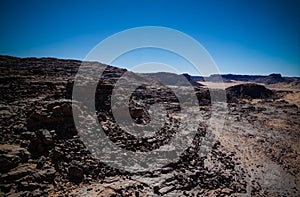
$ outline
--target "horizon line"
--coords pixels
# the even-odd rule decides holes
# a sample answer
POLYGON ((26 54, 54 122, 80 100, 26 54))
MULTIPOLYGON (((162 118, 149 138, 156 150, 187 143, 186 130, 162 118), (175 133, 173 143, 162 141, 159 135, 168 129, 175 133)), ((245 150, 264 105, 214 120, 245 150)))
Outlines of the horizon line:
MULTIPOLYGON (((215 73, 208 75, 195 75, 187 72, 185 73, 177 73, 171 72, 159 71, 157 72, 146 72, 143 74, 154 73, 164 73, 183 74, 189 74, 190 76, 199 77, 208 77, 214 75, 232 75, 257 76, 268 76, 272 74, 279 74, 283 77, 300 78, 300 75, 289 76, 287 75, 282 75, 282 73, 276 72, 274 72, 266 74, 258 74, 236 73, 229 72, 223 73, 215 73)), ((4 54, 6 55, 0 54, 0 56, 5 57, 9 57, 23 59, 28 59, 32 58, 41 59, 53 59, 66 60, 79 61, 84 62, 84 60, 83 59, 68 57, 63 57, 45 56, 18 56, 10 55, 4 54)), ((132 71, 124 66, 116 65, 109 65, 105 63, 97 61, 98 60, 96 60, 86 61, 88 62, 95 62, 106 65, 116 67, 121 69, 125 69, 129 71, 132 71)))

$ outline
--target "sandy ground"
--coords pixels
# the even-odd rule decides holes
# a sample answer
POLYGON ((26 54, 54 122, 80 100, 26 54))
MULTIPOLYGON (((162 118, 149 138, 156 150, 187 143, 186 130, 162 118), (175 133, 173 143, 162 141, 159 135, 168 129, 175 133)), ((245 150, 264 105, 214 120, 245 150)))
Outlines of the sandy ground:
MULTIPOLYGON (((223 82, 225 83, 213 82, 208 82, 198 81, 198 83, 199 83, 210 88, 219 89, 227 88, 233 86, 237 85, 242 84, 248 83, 248 82, 241 81, 223 82)), ((273 84, 267 85, 260 83, 256 83, 262 85, 263 85, 269 89, 285 91, 300 91, 300 86, 294 86, 284 83, 273 84)), ((254 82, 249 82, 249 83, 253 83, 254 82)))
POLYGON ((197 83, 199 83, 210 88, 217 89, 222 89, 230 87, 236 85, 245 83, 246 82, 237 81, 228 83, 228 82, 221 83, 217 82, 206 82, 200 81, 197 83))
POLYGON ((297 108, 300 108, 300 91, 297 92, 291 93, 290 93, 284 96, 284 100, 288 101, 290 103, 295 104, 299 107, 297 108))
MULTIPOLYGON (((272 90, 281 91, 289 91, 291 92, 285 95, 284 95, 282 99, 287 101, 291 104, 296 104, 300 109, 300 86, 292 86, 288 84, 282 83, 277 83, 279 84, 275 84, 267 85, 261 84, 259 85, 263 85, 267 88, 272 90)), ((229 87, 245 83, 248 83, 246 82, 239 81, 229 82, 231 83, 226 82, 222 83, 214 82, 204 82, 200 81, 202 82, 197 82, 209 88, 216 89, 225 89, 229 87)), ((255 99, 251 102, 254 103, 256 102, 255 99)))

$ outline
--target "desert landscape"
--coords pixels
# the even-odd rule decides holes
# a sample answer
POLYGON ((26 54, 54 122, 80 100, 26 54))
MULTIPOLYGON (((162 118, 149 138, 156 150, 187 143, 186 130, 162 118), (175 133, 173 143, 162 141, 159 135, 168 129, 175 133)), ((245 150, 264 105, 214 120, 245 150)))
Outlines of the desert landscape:
MULTIPOLYGON (((135 157, 126 161, 126 165, 132 165, 133 171, 113 167, 91 152, 87 144, 82 140, 85 134, 78 132, 74 122, 74 110, 79 111, 88 131, 93 132, 98 131, 90 120, 90 115, 84 113, 85 104, 73 98, 72 93, 76 74, 82 61, 50 58, 21 58, 9 56, 0 56, 0 109, 0 125, 1 129, 0 142, 0 196, 171 196, 300 196, 300 110, 300 79, 296 77, 283 77, 279 74, 264 76, 221 75, 223 82, 218 81, 219 77, 212 76, 206 77, 179 75, 167 73, 143 74, 150 79, 149 84, 141 84, 132 94, 128 103, 130 116, 137 125, 160 124, 160 120, 165 120, 157 133, 148 137, 137 137, 121 128, 112 111, 111 96, 117 82, 125 73, 129 73, 124 79, 128 82, 137 75, 127 70, 92 62, 86 64, 105 68, 98 83, 95 94, 95 107, 98 120, 107 137, 120 148, 133 152, 151 152, 168 143, 181 130, 188 131, 192 125, 197 125, 191 145, 179 155, 175 155, 177 159, 155 170, 139 171, 146 163, 135 166, 135 157), (180 113, 183 109, 178 99, 171 90, 176 89, 184 96, 186 92, 186 86, 177 82, 177 77, 183 77, 189 81, 194 90, 198 104, 188 109, 197 111, 202 117, 189 119, 186 125, 181 122, 180 113), (221 115, 225 104, 226 112, 222 130, 217 133, 208 124, 214 110, 221 115), (225 87, 226 101, 218 101, 216 108, 212 108, 211 95, 220 91, 220 87, 225 87), (150 107, 159 102, 166 110, 166 114, 159 114, 150 107), (165 82, 158 88, 151 83, 159 78, 165 82)), ((120 156, 120 152, 106 152, 109 157, 113 156, 117 161, 120 156)), ((117 113, 123 113, 121 108, 116 108, 117 113)), ((93 140, 99 136, 92 134, 93 140)), ((82 82, 78 86, 86 87, 82 82)), ((162 164, 165 158, 161 158, 162 164)))

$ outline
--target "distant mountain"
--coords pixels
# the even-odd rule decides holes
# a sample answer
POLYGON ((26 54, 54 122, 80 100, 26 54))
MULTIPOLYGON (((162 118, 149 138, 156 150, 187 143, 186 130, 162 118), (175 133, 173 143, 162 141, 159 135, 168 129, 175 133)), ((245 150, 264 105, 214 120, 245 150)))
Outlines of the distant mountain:
POLYGON ((261 78, 257 79, 256 82, 261 83, 268 84, 266 85, 270 84, 274 84, 284 82, 289 82, 289 81, 281 76, 281 74, 269 74, 271 75, 261 78))
MULTIPOLYGON (((166 85, 187 85, 185 78, 189 81, 191 85, 196 86, 202 86, 201 81, 212 82, 231 82, 238 81, 247 82, 262 83, 267 85, 271 84, 284 83, 289 84, 293 86, 300 85, 300 77, 284 77, 280 74, 260 75, 250 75, 228 74, 213 74, 207 77, 201 76, 191 76, 188 74, 180 74, 180 75, 172 73, 162 72, 156 73, 147 73, 142 75, 149 77, 157 81, 159 81, 166 85)), ((54 58, 19 58, 10 56, 6 56, 0 55, 0 63, 6 63, 10 64, 15 63, 22 62, 22 64, 26 64, 26 62, 33 61, 43 61, 47 62, 55 67, 55 70, 59 73, 64 71, 64 69, 70 70, 70 68, 64 68, 64 65, 73 62, 77 64, 81 64, 81 61, 75 60, 67 60, 69 59, 62 60, 54 58)), ((46 69, 42 72, 47 72, 47 69, 51 68, 43 68, 46 69)), ((126 71, 123 69, 124 73, 126 71)))
POLYGON ((192 77, 188 74, 180 74, 180 75, 173 73, 161 72, 157 72, 159 73, 150 73, 142 74, 156 81, 158 81, 165 85, 169 85, 184 86, 190 85, 195 86, 202 86, 201 84, 192 79, 192 77), (189 84, 187 83, 188 81, 189 83, 189 84))
POLYGON ((191 76, 191 80, 196 81, 216 82, 220 82, 221 80, 224 82, 229 82, 238 81, 249 82, 262 83, 267 85, 271 84, 282 83, 291 83, 296 85, 300 85, 300 77, 282 77, 281 74, 274 74, 274 73, 267 76, 259 75, 248 75, 228 74, 220 74, 222 75, 216 74, 210 75, 209 77, 195 76, 191 76))
MULTIPOLYGON (((227 74, 225 75, 221 75, 221 78, 222 76, 224 82, 239 81, 244 81, 248 82, 255 81, 258 79, 262 78, 265 76, 253 75, 237 75, 231 74, 227 74)), ((212 75, 209 77, 205 79, 209 81, 214 81, 217 77, 219 75, 214 74, 216 75, 212 75)))

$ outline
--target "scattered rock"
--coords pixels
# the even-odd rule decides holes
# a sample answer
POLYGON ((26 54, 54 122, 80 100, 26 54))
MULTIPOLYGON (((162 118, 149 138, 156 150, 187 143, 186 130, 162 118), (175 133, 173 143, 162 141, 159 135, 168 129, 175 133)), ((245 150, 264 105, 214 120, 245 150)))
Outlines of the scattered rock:
POLYGON ((1 173, 6 172, 15 167, 20 163, 22 163, 27 162, 27 161, 29 157, 29 153, 26 149, 16 145, 1 144, 0 147, 0 171, 1 173))
POLYGON ((49 102, 45 102, 43 110, 37 111, 35 111, 29 115, 29 117, 27 121, 27 128, 32 131, 35 131, 40 129, 55 130, 56 133, 58 137, 63 139, 67 138, 71 138, 75 135, 77 134, 77 130, 76 130, 73 118, 72 111, 72 101, 63 99, 64 100, 60 100, 53 102, 54 101, 49 102))
POLYGON ((6 182, 10 183, 20 179, 26 176, 31 174, 36 171, 35 166, 31 164, 24 164, 22 165, 21 165, 2 175, 1 176, 1 182, 6 182))
POLYGON ((110 196, 110 197, 114 196, 117 197, 118 196, 116 192, 116 191, 111 188, 108 187, 106 188, 96 195, 100 197, 105 197, 110 196))
POLYGON ((55 176, 56 170, 52 167, 42 170, 39 171, 33 174, 32 176, 36 182, 40 182, 42 181, 50 183, 53 183, 55 176))
MULTIPOLYGON (((219 133, 217 142, 215 134, 206 124, 211 114, 210 94, 216 96, 220 92, 197 86, 194 87, 203 117, 199 123, 198 132, 189 148, 178 156, 178 160, 171 163, 161 169, 147 172, 129 172, 111 167, 92 155, 78 135, 74 123, 72 111, 72 91, 75 75, 81 62, 77 61, 48 58, 27 58, 23 59, 0 56, 0 117, 0 142, 0 193, 4 196, 66 196, 72 194, 76 196, 90 196, 94 194, 106 196, 153 196, 157 195, 174 196, 227 196, 231 195, 276 196, 299 196, 298 186, 300 169, 298 164, 299 112, 297 107, 277 98, 278 94, 258 84, 243 84, 226 89, 229 102, 237 101, 228 105, 228 113, 224 126, 225 133, 219 133), (252 191, 246 191, 250 186, 252 191), (253 177, 249 186, 249 179, 253 177)), ((155 118, 166 118, 163 126, 152 137, 138 138, 122 129, 114 119, 111 109, 111 95, 116 83, 127 70, 90 62, 85 65, 93 72, 93 66, 105 67, 96 90, 95 105, 100 124, 111 141, 120 147, 129 151, 142 152, 156 150, 168 143, 178 131, 179 125, 189 130, 189 124, 183 126, 179 100, 169 87, 163 85, 158 88, 151 83, 138 86, 129 99, 119 96, 125 102, 129 102, 129 109, 125 109, 141 128, 150 123, 156 123, 155 118), (167 111, 166 117, 151 111, 151 106, 160 103, 167 111), (151 112, 156 116, 150 120, 151 112)), ((93 126, 90 114, 83 114, 86 131, 92 133, 99 130, 93 126)), ((177 86, 183 99, 189 100, 190 96, 185 94, 185 87, 177 86)), ((79 81, 83 95, 89 91, 84 80, 79 81)), ((85 109, 85 104, 90 98, 84 97, 82 102, 78 102, 78 110, 85 109)), ((131 72, 129 76, 121 78, 129 83, 135 74, 131 72)), ((119 152, 111 152, 115 159, 121 159, 119 152)), ((183 75, 191 82, 195 77, 183 75)), ((176 85, 179 81, 173 80, 171 84, 176 85)), ((198 120, 190 118, 190 124, 198 120)), ((147 160, 140 166, 148 166, 147 160)), ((281 76, 272 75, 276 80, 281 76)), ((125 105, 120 101, 120 107, 125 105)), ((132 160, 132 166, 136 162, 132 160)))

